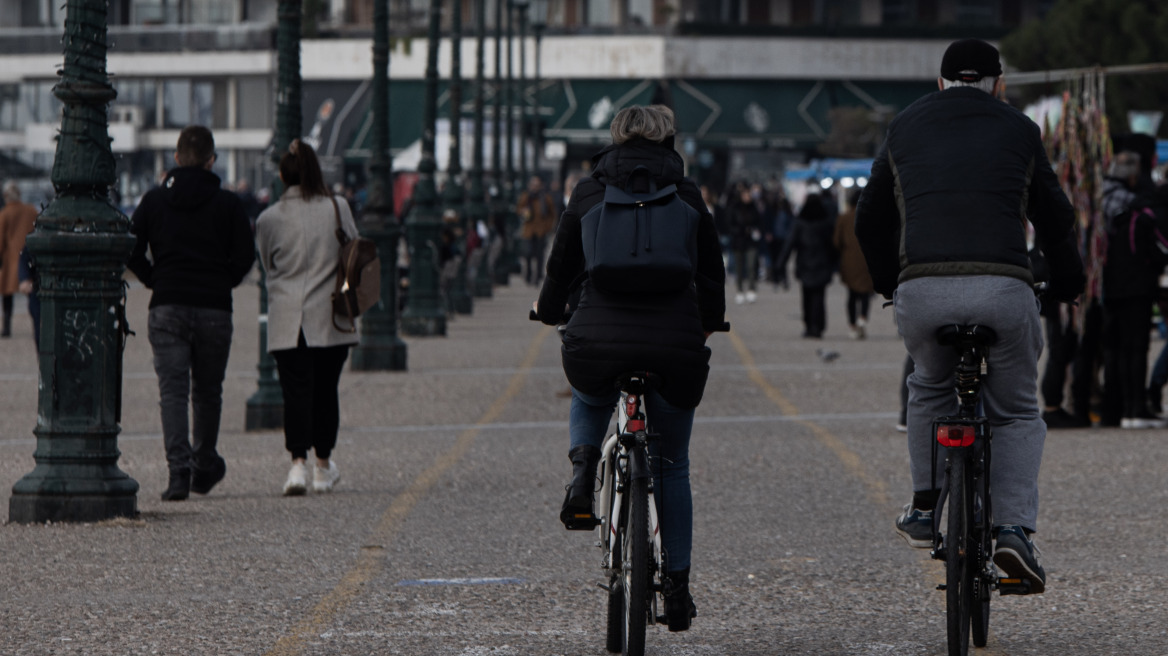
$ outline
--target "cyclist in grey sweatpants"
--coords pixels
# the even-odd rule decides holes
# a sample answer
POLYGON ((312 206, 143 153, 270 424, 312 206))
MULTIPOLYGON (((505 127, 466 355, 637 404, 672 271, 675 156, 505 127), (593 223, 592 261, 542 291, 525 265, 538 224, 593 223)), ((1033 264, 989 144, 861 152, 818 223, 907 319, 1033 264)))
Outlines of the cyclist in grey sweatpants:
MULTIPOLYGON (((932 489, 930 462, 933 447, 932 422, 934 417, 958 414, 954 375, 958 357, 954 347, 937 344, 936 329, 946 324, 983 325, 993 328, 999 337, 996 344, 986 349, 987 373, 983 381, 981 397, 993 431, 993 455, 991 465, 995 525, 1016 524, 1033 533, 1037 527, 1038 496, 1037 481, 1046 431, 1037 400, 1037 363, 1044 343, 1036 296, 1027 282, 1007 276, 941 276, 908 280, 900 284, 893 297, 900 334, 917 367, 909 377, 908 433, 913 489, 919 491, 932 489)), ((938 487, 944 475, 944 449, 938 449, 938 487)))

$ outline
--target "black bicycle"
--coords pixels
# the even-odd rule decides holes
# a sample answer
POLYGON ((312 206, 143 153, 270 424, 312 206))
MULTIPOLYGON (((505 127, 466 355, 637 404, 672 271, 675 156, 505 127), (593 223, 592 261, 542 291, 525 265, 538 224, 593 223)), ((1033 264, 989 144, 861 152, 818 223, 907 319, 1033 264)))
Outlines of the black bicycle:
POLYGON ((975 647, 985 647, 988 636, 991 593, 996 589, 1001 595, 1030 593, 1030 580, 998 578, 993 561, 992 511, 990 481, 992 428, 979 409, 980 396, 986 350, 996 343, 997 335, 990 327, 978 325, 945 325, 935 334, 940 344, 953 347, 960 354, 955 373, 959 410, 957 415, 934 418, 933 427, 933 482, 936 490, 937 448, 946 448, 945 478, 937 508, 946 507, 946 531, 941 533, 941 512, 934 513, 932 558, 946 561, 946 583, 940 586, 946 593, 948 649, 949 656, 966 656, 971 636, 975 647))

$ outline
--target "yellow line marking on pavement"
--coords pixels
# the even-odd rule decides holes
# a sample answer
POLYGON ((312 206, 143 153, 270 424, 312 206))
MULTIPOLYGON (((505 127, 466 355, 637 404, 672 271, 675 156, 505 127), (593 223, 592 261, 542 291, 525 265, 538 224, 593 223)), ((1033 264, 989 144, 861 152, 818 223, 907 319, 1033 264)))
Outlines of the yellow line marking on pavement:
MULTIPOLYGON (((861 456, 850 449, 836 436, 828 430, 809 420, 795 419, 794 423, 800 424, 810 430, 815 437, 832 451, 852 475, 859 479, 868 490, 870 500, 880 506, 888 506, 892 505, 885 482, 873 476, 864 468, 861 456)), ((728 335, 732 345, 746 369, 748 376, 780 410, 783 415, 795 416, 799 414, 798 408, 777 389, 765 379, 744 341, 736 334, 731 331, 728 335)), ((921 561, 922 567, 929 579, 938 584, 946 582, 944 564, 927 557, 921 561)), ((984 650, 979 650, 980 656, 998 656, 1002 653, 989 644, 984 650)), ((940 606, 944 609, 944 597, 940 596, 940 606)), ((990 642, 994 640, 991 633, 990 642)))
POLYGON ((475 424, 461 433, 453 447, 438 457, 432 465, 418 476, 407 489, 396 497, 366 540, 370 546, 362 547, 355 565, 344 575, 339 583, 317 604, 308 617, 293 627, 291 634, 280 639, 265 656, 292 656, 301 653, 309 639, 320 635, 341 611, 359 595, 363 586, 376 576, 384 562, 384 546, 390 542, 401 523, 442 476, 467 454, 482 427, 496 421, 506 407, 520 392, 546 338, 553 332, 551 327, 545 326, 532 341, 518 369, 513 375, 507 388, 489 407, 475 424))
MULTIPOLYGON (((836 436, 828 430, 810 420, 795 420, 795 423, 805 426, 825 446, 834 453, 852 475, 861 481, 866 488, 872 501, 884 507, 890 504, 890 499, 885 482, 871 475, 864 466, 861 456, 850 449, 836 436)), ((730 332, 728 336, 732 345, 746 369, 748 376, 780 410, 783 415, 794 416, 799 414, 798 408, 764 377, 744 341, 737 334, 730 332)))

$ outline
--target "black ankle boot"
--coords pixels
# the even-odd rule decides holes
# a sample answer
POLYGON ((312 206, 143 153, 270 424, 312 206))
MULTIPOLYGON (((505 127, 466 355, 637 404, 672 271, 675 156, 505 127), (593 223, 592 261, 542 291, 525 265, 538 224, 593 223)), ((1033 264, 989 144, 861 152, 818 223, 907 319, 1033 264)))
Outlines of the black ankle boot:
POLYGON ((572 481, 567 487, 565 497, 560 516, 561 521, 568 530, 589 530, 599 524, 593 513, 593 493, 598 465, 601 454, 599 449, 590 445, 581 445, 570 450, 569 457, 573 465, 572 481))
POLYGON ((161 494, 161 499, 165 501, 179 501, 187 499, 189 495, 191 482, 191 474, 189 470, 170 471, 168 488, 161 494))
POLYGON ((685 631, 690 628, 691 620, 697 616, 696 607, 688 590, 689 568, 667 573, 664 582, 663 591, 665 614, 669 631, 674 632, 685 631))

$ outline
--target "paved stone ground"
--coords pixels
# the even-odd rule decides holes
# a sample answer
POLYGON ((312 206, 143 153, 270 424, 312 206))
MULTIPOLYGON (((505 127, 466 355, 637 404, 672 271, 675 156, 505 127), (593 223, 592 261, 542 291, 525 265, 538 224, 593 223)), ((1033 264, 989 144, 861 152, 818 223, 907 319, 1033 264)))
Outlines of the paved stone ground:
MULTIPOLYGON (((145 318, 149 292, 135 285, 128 293, 132 340, 126 353, 120 466, 140 482, 140 518, 95 524, 0 526, 0 654, 399 654, 479 656, 603 654, 603 591, 593 535, 564 532, 555 519, 567 474, 565 389, 554 332, 525 319, 534 291, 518 282, 475 304, 474 316, 453 319, 447 338, 409 339, 408 373, 345 373, 342 379, 342 429, 335 457, 344 477, 334 494, 281 498, 288 461, 280 431, 243 432, 245 401, 255 391, 257 289, 249 284, 236 291, 236 336, 226 382, 221 445, 229 475, 210 495, 175 504, 158 501, 166 476, 145 318)), ((893 430, 902 353, 889 310, 874 309, 869 340, 847 339, 841 287, 829 291, 829 328, 824 341, 799 340, 798 292, 764 289, 755 305, 730 307, 734 333, 712 337, 713 369, 691 447, 696 505, 694 591, 701 615, 688 634, 650 629, 648 654, 710 655, 933 655, 945 651, 942 567, 895 536, 890 522, 910 493, 904 437, 893 430), (821 349, 840 353, 831 363, 816 355, 821 349)), ((1041 544, 1050 581, 1045 596, 994 599, 989 655, 1168 654, 1166 624, 1165 432, 1092 429, 1051 433, 1042 474, 1041 544)), ((32 468, 37 374, 26 315, 20 315, 14 338, 0 342, 0 496, 5 509, 12 485, 32 468)))

